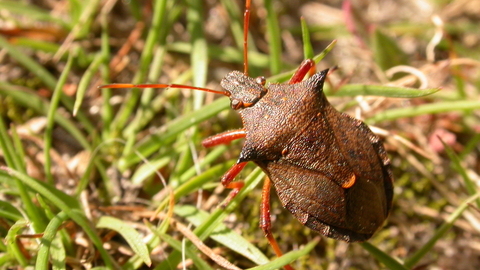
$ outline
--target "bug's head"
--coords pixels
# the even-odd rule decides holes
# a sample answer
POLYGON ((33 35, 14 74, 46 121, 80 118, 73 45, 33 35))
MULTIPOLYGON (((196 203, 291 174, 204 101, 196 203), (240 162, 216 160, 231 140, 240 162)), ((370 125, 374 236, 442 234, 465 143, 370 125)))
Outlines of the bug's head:
POLYGON ((266 94, 267 90, 265 86, 266 81, 264 77, 251 78, 238 71, 232 71, 225 76, 221 82, 221 86, 230 94, 228 95, 231 101, 231 105, 232 109, 236 110, 252 106, 266 94))

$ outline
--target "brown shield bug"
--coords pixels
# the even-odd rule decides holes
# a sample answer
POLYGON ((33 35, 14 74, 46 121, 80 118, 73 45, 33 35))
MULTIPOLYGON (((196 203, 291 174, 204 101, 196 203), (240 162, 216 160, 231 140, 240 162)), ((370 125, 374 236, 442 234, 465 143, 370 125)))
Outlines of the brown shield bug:
POLYGON ((250 0, 246 0, 244 26, 244 72, 235 71, 228 73, 221 82, 224 91, 173 84, 146 84, 142 85, 120 84, 105 85, 101 88, 168 88, 172 87, 205 91, 225 95, 231 99, 231 108, 239 113, 243 122, 244 128, 219 134, 202 141, 205 147, 228 143, 244 137, 245 141, 238 161, 222 178, 221 182, 225 187, 233 189, 229 199, 233 198, 243 186, 243 182, 232 182, 249 160, 258 165, 268 176, 263 187, 260 226, 279 257, 281 252, 271 233, 269 194, 272 182, 284 207, 289 211, 304 225, 328 237, 349 242, 364 241, 370 238, 386 219, 391 208, 393 193, 393 178, 388 157, 380 140, 363 122, 338 111, 330 105, 323 92, 323 86, 328 70, 313 74, 309 79, 302 81, 306 74, 313 71, 315 64, 313 60, 305 60, 287 84, 272 83, 267 85, 263 77, 254 78, 248 77, 247 38, 250 9, 250 0))

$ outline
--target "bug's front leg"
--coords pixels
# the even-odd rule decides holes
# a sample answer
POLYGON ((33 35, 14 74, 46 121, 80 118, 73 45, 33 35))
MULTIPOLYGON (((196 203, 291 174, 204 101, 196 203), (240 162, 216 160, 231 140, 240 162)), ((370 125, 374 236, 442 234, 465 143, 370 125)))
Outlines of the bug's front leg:
POLYGON ((202 145, 205 147, 210 147, 222 144, 228 144, 232 142, 234 140, 243 138, 247 135, 245 129, 239 129, 237 130, 233 130, 221 133, 207 138, 202 141, 202 145))
MULTIPOLYGON (((221 179, 222 185, 226 188, 233 189, 232 191, 226 199, 222 206, 226 207, 231 200, 236 196, 244 185, 244 182, 241 181, 233 182, 235 178, 247 164, 247 162, 242 162, 234 165, 225 173, 221 179)), ((221 133, 205 139, 202 143, 204 147, 210 147, 222 144, 228 144, 234 140, 246 137, 246 131, 243 129, 239 129, 237 130, 229 131, 221 133)))

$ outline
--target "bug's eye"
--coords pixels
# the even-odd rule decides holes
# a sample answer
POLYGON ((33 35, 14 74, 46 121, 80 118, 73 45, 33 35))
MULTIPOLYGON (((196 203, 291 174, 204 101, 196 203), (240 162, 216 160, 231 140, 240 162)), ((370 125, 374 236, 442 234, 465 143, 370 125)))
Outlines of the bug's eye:
POLYGON ((260 76, 256 78, 255 79, 256 83, 257 83, 263 86, 266 84, 266 80, 264 76, 260 76))

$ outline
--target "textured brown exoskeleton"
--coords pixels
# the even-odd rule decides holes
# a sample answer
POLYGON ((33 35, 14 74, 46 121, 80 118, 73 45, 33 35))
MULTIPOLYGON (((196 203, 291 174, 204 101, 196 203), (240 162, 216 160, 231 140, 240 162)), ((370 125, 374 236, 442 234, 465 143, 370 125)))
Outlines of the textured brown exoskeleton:
POLYGON ((391 206, 393 190, 393 178, 389 167, 390 162, 379 138, 362 122, 336 110, 330 105, 323 93, 323 84, 327 74, 327 70, 314 74, 309 80, 294 84, 271 84, 267 87, 237 71, 231 72, 222 80, 221 85, 230 95, 233 109, 239 102, 250 106, 236 108, 242 118, 246 133, 245 142, 237 163, 252 161, 262 168, 273 183, 283 206, 287 209, 304 225, 326 236, 350 242, 367 240, 381 226, 388 215, 391 206))
POLYGON ((204 140, 203 145, 207 147, 229 143, 235 139, 246 138, 238 161, 222 178, 222 183, 225 187, 234 189, 227 201, 234 197, 243 186, 243 182, 233 182, 235 177, 249 161, 254 161, 267 175, 263 189, 260 225, 278 256, 282 254, 271 233, 269 193, 272 181, 284 207, 290 211, 302 224, 326 236, 348 242, 368 240, 386 219, 391 208, 393 193, 393 180, 389 160, 382 144, 364 123, 334 109, 327 100, 323 92, 323 86, 328 70, 313 74, 309 79, 302 81, 306 74, 314 70, 315 63, 308 59, 304 61, 287 84, 266 84, 264 77, 254 78, 248 77, 247 40, 250 0, 247 0, 245 13, 244 50, 244 72, 232 71, 220 82, 225 91, 220 91, 190 86, 170 84, 149 84, 141 85, 121 84, 105 85, 104 88, 149 87, 166 88, 171 87, 192 89, 227 95, 230 99, 232 108, 240 114, 244 127, 238 130, 224 132, 204 140))

